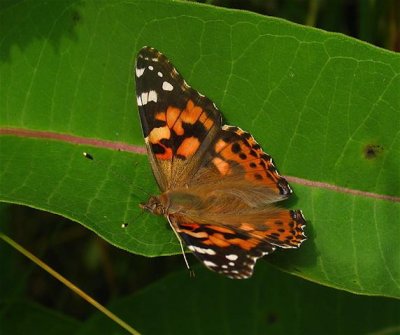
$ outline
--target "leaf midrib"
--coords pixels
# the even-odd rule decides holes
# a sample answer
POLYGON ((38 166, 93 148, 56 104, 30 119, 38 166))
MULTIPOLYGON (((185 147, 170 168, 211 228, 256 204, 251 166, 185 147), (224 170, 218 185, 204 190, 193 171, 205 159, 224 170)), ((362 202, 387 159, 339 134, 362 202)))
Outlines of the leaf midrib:
MULTIPOLYGON (((20 128, 2 127, 4 128, 0 128, 0 136, 14 136, 22 138, 50 139, 62 142, 83 145, 88 145, 99 148, 130 152, 142 155, 146 154, 146 149, 142 146, 128 144, 123 142, 119 142, 85 137, 47 131, 43 131, 20 128)), ((284 176, 289 182, 295 184, 314 189, 323 189, 333 191, 337 193, 348 194, 355 196, 366 198, 369 198, 391 202, 400 202, 400 196, 396 196, 364 191, 356 189, 348 188, 328 183, 322 182, 291 176, 284 176)))

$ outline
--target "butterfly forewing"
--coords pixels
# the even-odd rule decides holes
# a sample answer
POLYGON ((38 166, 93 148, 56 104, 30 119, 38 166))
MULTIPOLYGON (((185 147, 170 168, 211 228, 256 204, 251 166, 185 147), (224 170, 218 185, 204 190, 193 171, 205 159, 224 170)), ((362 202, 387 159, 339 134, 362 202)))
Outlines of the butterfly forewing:
POLYGON ((143 131, 153 171, 161 190, 165 190, 185 184, 195 174, 204 155, 221 127, 221 115, 211 100, 201 95, 190 87, 187 84, 165 56, 153 48, 145 47, 138 54, 135 71, 137 102, 143 131))

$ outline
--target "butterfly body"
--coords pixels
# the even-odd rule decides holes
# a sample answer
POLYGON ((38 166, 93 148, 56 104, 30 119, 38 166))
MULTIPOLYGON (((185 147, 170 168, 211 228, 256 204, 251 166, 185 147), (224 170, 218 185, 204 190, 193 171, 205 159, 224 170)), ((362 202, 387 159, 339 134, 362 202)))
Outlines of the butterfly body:
POLYGON ((237 127, 222 125, 222 116, 213 102, 189 86, 165 56, 153 48, 145 47, 139 53, 136 65, 136 83, 137 99, 147 150, 154 175, 161 191, 160 195, 152 197, 141 207, 154 214, 165 216, 177 235, 203 264, 212 270, 223 274, 231 278, 248 278, 252 273, 256 260, 266 254, 273 252, 277 247, 286 248, 297 248, 305 239, 303 232, 305 221, 300 210, 289 210, 278 207, 274 204, 291 196, 292 191, 286 180, 278 172, 270 156, 263 151, 260 146, 250 134, 237 127))

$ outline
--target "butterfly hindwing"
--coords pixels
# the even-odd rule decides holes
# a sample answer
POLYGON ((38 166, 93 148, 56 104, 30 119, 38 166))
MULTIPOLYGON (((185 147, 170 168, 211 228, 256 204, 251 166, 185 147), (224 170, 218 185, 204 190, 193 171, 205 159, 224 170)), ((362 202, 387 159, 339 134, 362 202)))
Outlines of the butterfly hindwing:
POLYGON ((248 181, 249 185, 262 185, 271 190, 276 194, 275 202, 288 197, 293 192, 285 178, 280 175, 271 157, 266 153, 262 149, 249 132, 244 131, 237 127, 224 125, 218 135, 203 164, 203 169, 208 170, 217 170, 221 177, 226 177, 230 179, 235 178, 248 181))
POLYGON ((245 233, 241 233, 237 230, 227 227, 209 224, 199 224, 188 219, 182 216, 170 216, 171 221, 182 239, 195 256, 207 267, 212 270, 234 279, 244 279, 251 276, 257 259, 267 254, 271 253, 275 250, 274 246, 256 238, 253 238, 245 233))
POLYGON ((262 211, 257 213, 252 212, 238 213, 234 216, 226 218, 226 217, 209 214, 210 224, 202 220, 208 213, 199 211, 198 216, 190 217, 180 214, 173 214, 169 216, 170 222, 187 246, 204 265, 216 272, 221 273, 231 278, 242 279, 252 275, 254 265, 258 258, 275 251, 276 247, 287 248, 298 248, 305 239, 303 231, 305 221, 301 211, 286 210, 282 209, 269 212, 264 218, 262 211))

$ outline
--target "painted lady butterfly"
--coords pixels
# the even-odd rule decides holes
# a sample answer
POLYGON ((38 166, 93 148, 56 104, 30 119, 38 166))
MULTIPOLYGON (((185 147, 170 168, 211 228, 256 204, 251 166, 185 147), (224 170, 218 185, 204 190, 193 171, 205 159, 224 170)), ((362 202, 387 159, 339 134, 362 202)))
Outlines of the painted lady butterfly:
POLYGON ((230 278, 240 279, 251 277, 257 259, 274 251, 276 247, 287 248, 298 248, 305 239, 303 232, 305 220, 300 210, 288 210, 274 206, 273 204, 289 197, 292 191, 286 180, 280 175, 274 165, 271 157, 262 150, 260 146, 250 134, 237 127, 222 125, 222 117, 220 112, 212 101, 189 86, 165 56, 153 48, 144 46, 139 52, 135 68, 137 101, 149 158, 154 175, 161 191, 161 195, 151 197, 140 207, 154 214, 165 216, 180 241, 207 267, 230 278))

